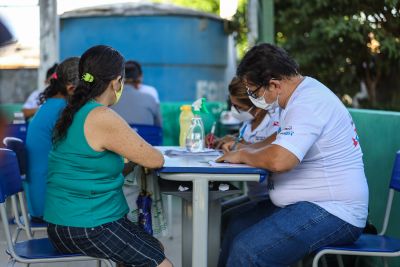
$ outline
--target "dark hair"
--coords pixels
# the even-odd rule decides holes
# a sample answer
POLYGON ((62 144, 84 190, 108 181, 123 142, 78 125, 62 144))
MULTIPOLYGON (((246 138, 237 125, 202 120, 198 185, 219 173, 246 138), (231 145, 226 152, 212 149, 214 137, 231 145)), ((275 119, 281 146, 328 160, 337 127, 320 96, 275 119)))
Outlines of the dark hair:
POLYGON ((79 78, 86 74, 90 74, 93 78, 93 80, 89 81, 80 80, 73 94, 70 98, 66 107, 62 113, 55 126, 53 137, 53 143, 56 143, 65 137, 68 129, 72 123, 74 116, 78 110, 90 100, 102 94, 108 87, 111 81, 117 78, 119 75, 124 76, 124 57, 116 50, 111 47, 103 45, 100 45, 89 48, 81 57, 79 63, 79 78))
POLYGON ((242 103, 247 106, 253 106, 253 105, 248 96, 247 93, 245 85, 243 83, 240 78, 236 77, 234 77, 231 81, 228 88, 229 90, 230 95, 236 98, 242 103))
POLYGON ((54 65, 47 70, 46 75, 46 80, 49 80, 51 77, 56 71, 58 65, 56 62, 54 65))
POLYGON ((73 85, 75 88, 79 80, 78 75, 78 71, 79 57, 72 57, 65 60, 58 65, 55 72, 54 71, 55 77, 50 80, 50 84, 39 96, 39 105, 43 104, 47 99, 52 97, 60 93, 64 96, 68 96, 67 87, 69 85, 73 85))
POLYGON ((279 79, 286 77, 290 77, 299 74, 299 66, 288 54, 285 50, 270 44, 264 43, 255 46, 246 53, 239 65, 237 69, 237 75, 242 79, 244 78, 255 85, 262 86, 267 85, 272 78, 279 79))
POLYGON ((135 88, 138 88, 138 83, 140 82, 140 78, 143 74, 141 66, 137 61, 130 60, 125 62, 125 81, 128 83, 133 83, 135 86, 135 88))

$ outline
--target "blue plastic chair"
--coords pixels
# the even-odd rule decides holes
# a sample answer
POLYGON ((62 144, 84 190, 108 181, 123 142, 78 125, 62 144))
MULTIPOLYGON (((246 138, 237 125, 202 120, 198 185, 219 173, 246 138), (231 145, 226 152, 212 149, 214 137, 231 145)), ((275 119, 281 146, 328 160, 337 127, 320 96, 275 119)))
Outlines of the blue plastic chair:
POLYGON ((140 136, 150 144, 153 146, 161 146, 163 143, 163 132, 161 127, 157 126, 149 125, 135 124, 131 124, 130 127, 136 131, 140 136))
MULTIPOLYGON (((345 246, 327 246, 319 249, 313 260, 313 267, 317 267, 319 259, 325 254, 348 255, 370 256, 387 257, 395 257, 400 256, 400 239, 393 238, 385 235, 388 226, 392 204, 395 191, 400 191, 400 151, 397 151, 389 187, 389 192, 382 230, 378 235, 362 234, 358 240, 354 244, 345 246)), ((339 265, 343 266, 343 262, 339 256, 339 265)), ((387 262, 384 257, 384 265, 387 266, 387 262)))
MULTIPOLYGON (((26 180, 25 177, 27 170, 27 161, 26 150, 25 145, 21 139, 13 137, 5 137, 3 142, 7 149, 13 150, 17 157, 21 178, 22 180, 26 180)), ((25 225, 23 216, 19 214, 17 207, 13 202, 12 207, 14 218, 10 221, 18 225, 12 237, 13 242, 16 242, 21 231, 25 229, 25 225)), ((47 231, 47 223, 40 223, 32 221, 28 213, 28 219, 30 222, 30 228, 33 237, 35 232, 40 231, 47 231)))
POLYGON ((7 266, 13 266, 17 262, 24 263, 28 265, 32 263, 42 263, 63 262, 80 261, 97 260, 99 265, 100 262, 104 262, 107 266, 112 267, 112 263, 106 259, 101 259, 90 257, 80 254, 62 254, 55 249, 48 238, 33 239, 30 230, 29 220, 27 220, 27 215, 23 195, 23 191, 22 182, 20 178, 18 164, 16 156, 14 152, 8 149, 0 148, 0 207, 1 219, 3 224, 7 248, 6 253, 11 257, 7 266), (13 243, 12 241, 10 227, 7 216, 6 206, 5 203, 8 198, 14 199, 14 206, 17 198, 20 200, 20 204, 22 215, 26 222, 26 233, 29 240, 13 243))
POLYGON ((15 152, 17 157, 21 178, 24 179, 27 171, 27 161, 26 150, 25 145, 22 139, 15 137, 6 137, 3 139, 3 143, 6 147, 6 148, 11 150, 15 152))
POLYGON ((22 123, 20 124, 8 124, 7 129, 6 136, 19 138, 20 139, 24 142, 26 141, 27 133, 28 126, 27 123, 22 123))

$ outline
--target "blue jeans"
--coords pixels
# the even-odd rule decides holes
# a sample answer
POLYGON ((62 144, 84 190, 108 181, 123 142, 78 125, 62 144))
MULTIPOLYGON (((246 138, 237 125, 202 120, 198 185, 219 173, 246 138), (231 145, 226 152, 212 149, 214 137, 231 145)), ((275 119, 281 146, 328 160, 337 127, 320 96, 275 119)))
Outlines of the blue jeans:
POLYGON ((226 231, 222 244, 220 257, 218 266, 227 266, 231 267, 240 266, 258 266, 279 267, 288 266, 295 263, 302 258, 323 246, 330 245, 341 245, 351 243, 358 239, 363 230, 348 223, 329 213, 320 207, 310 202, 301 202, 282 208, 278 208, 269 201, 267 202, 262 202, 248 210, 245 210, 235 218, 232 218, 226 231))

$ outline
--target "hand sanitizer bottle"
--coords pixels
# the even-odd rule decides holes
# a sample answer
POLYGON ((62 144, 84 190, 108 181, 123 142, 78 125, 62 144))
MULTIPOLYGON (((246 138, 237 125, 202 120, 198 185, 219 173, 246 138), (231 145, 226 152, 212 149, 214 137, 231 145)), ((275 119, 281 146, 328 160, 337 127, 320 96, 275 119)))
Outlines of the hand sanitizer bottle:
POLYGON ((205 97, 197 100, 192 104, 194 117, 192 118, 190 127, 189 128, 186 139, 186 149, 191 152, 200 152, 204 150, 205 142, 204 125, 201 117, 200 116, 200 112, 208 112, 205 106, 205 97))

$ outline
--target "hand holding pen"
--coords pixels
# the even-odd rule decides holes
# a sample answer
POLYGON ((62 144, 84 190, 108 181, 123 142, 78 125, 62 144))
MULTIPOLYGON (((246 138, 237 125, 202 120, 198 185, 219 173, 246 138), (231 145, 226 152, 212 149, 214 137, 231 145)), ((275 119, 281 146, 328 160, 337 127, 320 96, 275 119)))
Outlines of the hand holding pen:
POLYGON ((232 151, 237 149, 239 143, 242 141, 245 130, 246 130, 247 124, 245 124, 240 131, 239 134, 236 138, 234 142, 229 142, 223 145, 223 147, 222 147, 224 152, 232 151))
POLYGON ((215 139, 215 134, 216 122, 214 122, 212 126, 210 134, 209 133, 206 137, 207 145, 208 148, 213 148, 215 139))

